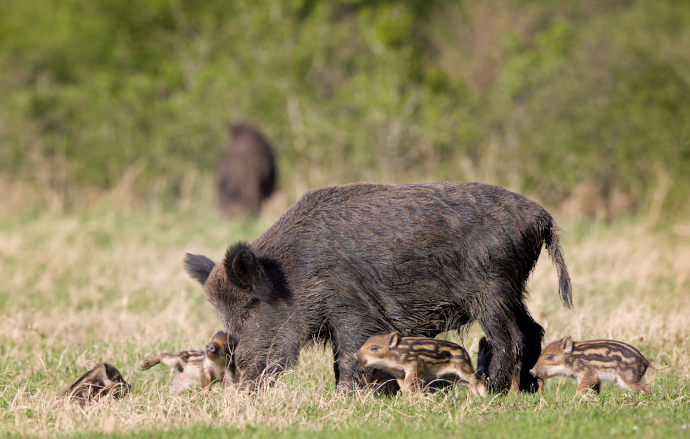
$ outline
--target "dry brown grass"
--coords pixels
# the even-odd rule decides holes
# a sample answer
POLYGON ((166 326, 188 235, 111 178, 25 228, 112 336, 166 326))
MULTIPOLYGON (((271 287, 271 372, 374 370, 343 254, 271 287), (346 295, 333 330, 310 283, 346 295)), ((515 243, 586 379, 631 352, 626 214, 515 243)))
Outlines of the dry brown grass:
MULTIPOLYGON (((202 214, 190 210, 176 214, 155 211, 118 215, 111 208, 87 215, 39 214, 20 217, 5 216, 0 222, 0 341, 0 399, 5 411, 0 417, 0 432, 46 435, 55 432, 110 432, 137 429, 171 429, 196 425, 285 428, 297 426, 306 429, 340 428, 367 423, 384 424, 393 419, 404 419, 411 427, 423 425, 426 414, 446 410, 440 425, 458 425, 489 410, 503 410, 495 400, 464 399, 465 390, 406 398, 379 398, 367 392, 349 398, 334 389, 330 354, 315 346, 304 350, 300 366, 253 396, 232 390, 223 396, 219 388, 205 401, 197 391, 175 396, 169 394, 170 373, 163 370, 138 371, 140 361, 159 352, 202 347, 221 324, 199 287, 184 274, 181 262, 185 251, 201 252, 218 261, 228 243, 240 238, 249 239, 268 226, 281 210, 275 206, 258 223, 242 222, 222 224, 213 212, 202 214), (112 362, 134 387, 132 395, 119 401, 104 400, 81 409, 57 405, 55 397, 80 375, 87 359, 112 362)), ((682 226, 656 230, 642 223, 623 223, 611 226, 598 223, 562 223, 567 233, 562 242, 573 281, 574 311, 564 309, 558 301, 556 271, 543 255, 530 283, 530 311, 547 330, 547 342, 571 333, 575 339, 610 338, 635 344, 653 362, 672 365, 672 369, 647 376, 649 383, 686 386, 690 378, 690 242, 682 226)), ((475 325, 463 342, 474 356, 481 333, 475 325)))

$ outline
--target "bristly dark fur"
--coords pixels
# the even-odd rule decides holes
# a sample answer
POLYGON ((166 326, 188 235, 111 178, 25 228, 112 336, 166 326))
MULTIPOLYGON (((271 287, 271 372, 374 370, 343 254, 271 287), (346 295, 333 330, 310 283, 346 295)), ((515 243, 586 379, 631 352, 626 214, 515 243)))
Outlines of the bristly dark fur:
POLYGON ((189 275, 203 285, 216 264, 211 260, 203 255, 196 255, 187 253, 184 261, 185 269, 189 275))
POLYGON ((536 203, 502 188, 479 183, 445 183, 402 185, 360 184, 321 188, 307 193, 261 236, 249 244, 234 245, 222 264, 214 268, 203 286, 208 300, 214 305, 227 330, 242 340, 235 353, 237 368, 250 383, 264 373, 279 372, 295 364, 301 347, 313 338, 328 338, 334 351, 336 382, 350 391, 373 379, 372 372, 357 367, 353 356, 370 335, 395 330, 406 336, 433 336, 447 330, 461 330, 477 320, 493 346, 493 358, 488 368, 491 391, 507 390, 514 375, 520 377, 520 389, 529 391, 537 381, 528 372, 539 356, 544 329, 534 321, 524 303, 527 280, 545 243, 558 273, 561 299, 567 307, 571 302, 571 285, 558 240, 558 227, 549 213, 536 203))

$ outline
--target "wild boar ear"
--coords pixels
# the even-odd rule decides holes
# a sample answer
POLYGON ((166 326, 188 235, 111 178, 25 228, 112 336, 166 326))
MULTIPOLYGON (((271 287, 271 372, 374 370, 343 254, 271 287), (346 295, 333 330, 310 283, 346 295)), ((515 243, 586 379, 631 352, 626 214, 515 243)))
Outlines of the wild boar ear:
POLYGON ((486 337, 482 337, 479 342, 479 348, 478 346, 479 351, 482 351, 486 349, 487 345, 487 341, 486 337))
POLYGON ((394 333, 391 333, 389 341, 389 348, 391 349, 395 349, 397 346, 399 341, 399 337, 397 332, 392 332, 394 333))
POLYGON ((228 248, 224 261, 225 271, 230 282, 244 290, 253 292, 256 297, 263 301, 269 301, 273 296, 273 289, 269 279, 261 263, 245 242, 239 242, 228 248))
POLYGON ((561 340, 561 345, 560 343, 561 348, 564 352, 565 353, 571 353, 573 348, 573 344, 571 336, 568 336, 561 340))
POLYGON ((190 276, 191 277, 196 280, 203 286, 208 278, 215 265, 215 263, 208 258, 202 255, 197 255, 186 253, 184 261, 185 269, 190 276))
POLYGON ((89 372, 95 369, 98 365, 95 361, 91 360, 88 360, 86 364, 87 371, 89 371, 89 372))

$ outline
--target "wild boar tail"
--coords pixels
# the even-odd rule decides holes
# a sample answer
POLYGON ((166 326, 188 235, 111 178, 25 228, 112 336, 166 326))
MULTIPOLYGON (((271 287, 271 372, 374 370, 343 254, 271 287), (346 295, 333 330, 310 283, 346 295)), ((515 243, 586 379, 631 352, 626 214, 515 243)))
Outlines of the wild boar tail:
POLYGON ((545 243, 551 260, 557 270, 559 281, 559 291, 563 304, 568 308, 572 309, 572 290, 570 277, 568 271, 559 242, 560 230, 557 226, 553 218, 549 218, 543 233, 545 243))
POLYGON ((649 368, 656 371, 663 370, 671 367, 671 365, 666 365, 659 367, 656 366, 648 362, 648 368, 649 368))

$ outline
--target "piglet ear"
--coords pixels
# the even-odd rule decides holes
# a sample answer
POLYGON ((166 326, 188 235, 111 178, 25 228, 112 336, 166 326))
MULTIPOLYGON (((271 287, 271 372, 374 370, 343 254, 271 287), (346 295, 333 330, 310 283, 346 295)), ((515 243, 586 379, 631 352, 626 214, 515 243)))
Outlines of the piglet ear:
POLYGON ((573 349, 573 342, 571 336, 567 336, 561 340, 560 346, 564 353, 571 353, 573 349))
POLYGON ((397 332, 394 332, 390 334, 389 344, 389 348, 391 349, 395 349, 397 346, 399 342, 399 336, 397 332))
POLYGON ((227 249, 224 263, 225 271, 230 282, 240 288, 246 291, 251 292, 258 298, 263 301, 269 301, 274 297, 273 288, 260 261, 245 242, 239 242, 227 249))
POLYGON ((98 365, 95 361, 91 360, 88 360, 86 364, 87 370, 87 371, 91 371, 95 369, 98 365))

